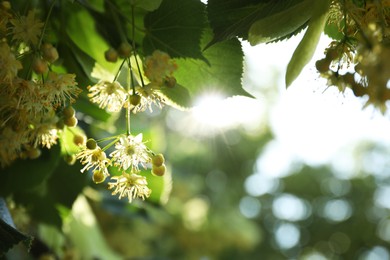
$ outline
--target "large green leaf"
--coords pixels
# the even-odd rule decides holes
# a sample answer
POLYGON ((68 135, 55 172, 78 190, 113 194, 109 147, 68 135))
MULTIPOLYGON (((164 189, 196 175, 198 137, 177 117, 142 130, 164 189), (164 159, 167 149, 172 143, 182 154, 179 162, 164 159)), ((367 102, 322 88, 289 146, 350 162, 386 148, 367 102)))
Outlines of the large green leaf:
POLYGON ((207 47, 221 41, 227 40, 238 36, 247 40, 249 27, 258 19, 259 13, 269 1, 247 0, 209 0, 207 7, 208 18, 214 33, 214 37, 207 47))
POLYGON ((290 86, 293 81, 298 77, 304 67, 311 59, 315 51, 321 35, 324 29, 325 24, 327 20, 327 16, 329 8, 330 2, 329 0, 317 0, 315 4, 313 4, 314 9, 313 11, 313 15, 309 23, 308 28, 303 38, 294 52, 292 57, 287 67, 286 76, 286 87, 290 86))
POLYGON ((289 38, 302 28, 309 18, 311 10, 311 6, 307 6, 313 1, 305 0, 275 0, 271 1, 267 0, 209 0, 207 8, 209 20, 215 36, 207 46, 208 47, 218 42, 237 37, 247 40, 249 36, 252 45, 262 42, 266 42, 289 38), (250 27, 257 22, 254 27, 250 27))
POLYGON ((191 105, 191 97, 190 95, 189 90, 178 84, 175 84, 177 85, 172 88, 165 87, 161 89, 161 93, 164 97, 166 103, 171 106, 175 108, 183 110, 189 108, 191 105))
POLYGON ((143 43, 144 52, 146 56, 150 54, 156 49, 158 49, 168 53, 172 57, 185 57, 202 59, 203 58, 200 46, 201 36, 206 22, 205 7, 199 0, 164 0, 158 9, 146 15, 144 21, 146 33, 143 43))
MULTIPOLYGON (((178 70, 174 73, 178 83, 182 85, 189 90, 192 98, 204 93, 211 92, 218 92, 225 96, 241 95, 250 96, 242 87, 241 79, 243 71, 243 54, 239 40, 235 39, 233 39, 216 44, 204 51, 203 55, 207 59, 208 63, 206 63, 200 60, 190 59, 176 59, 178 70)), ((206 31, 202 40, 202 46, 205 46, 211 39, 211 30, 206 31)))
POLYGON ((253 45, 274 41, 280 38, 293 34, 305 24, 311 17, 313 8, 312 9, 313 0, 300 0, 298 1, 285 1, 286 6, 280 4, 278 7, 281 6, 284 8, 278 8, 278 12, 272 12, 272 14, 258 20, 250 27, 248 41, 253 45))
POLYGON ((94 18, 93 18, 89 12, 84 9, 74 6, 69 12, 68 18, 67 20, 66 31, 69 37, 77 47, 92 58, 111 73, 115 73, 119 67, 117 63, 111 63, 107 62, 105 58, 104 53, 110 46, 99 33, 97 30, 94 18))

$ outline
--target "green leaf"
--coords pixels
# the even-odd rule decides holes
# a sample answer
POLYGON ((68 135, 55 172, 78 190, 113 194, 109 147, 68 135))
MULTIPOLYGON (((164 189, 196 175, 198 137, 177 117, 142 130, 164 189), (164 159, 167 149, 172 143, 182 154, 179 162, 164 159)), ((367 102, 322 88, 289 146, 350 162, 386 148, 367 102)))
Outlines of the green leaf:
POLYGON ((2 180, 0 183, 0 195, 8 195, 15 192, 29 190, 35 188, 41 184, 52 174, 56 167, 59 161, 60 155, 60 149, 59 145, 56 145, 49 150, 43 148, 41 156, 37 159, 32 160, 28 159, 23 160, 21 159, 15 162, 10 166, 6 168, 0 170, 0 176, 2 176, 2 180))
MULTIPOLYGON (((310 18, 312 14, 312 8, 313 0, 305 0, 303 1, 284 1, 287 5, 282 7, 284 9, 278 8, 279 12, 275 12, 258 20, 250 27, 248 39, 251 45, 259 44, 277 40, 283 37, 287 37, 292 34, 293 34, 305 24, 310 18)), ((272 3, 278 3, 276 1, 272 3)))
POLYGON ((247 0, 209 0, 207 6, 208 18, 214 33, 214 38, 209 43, 206 48, 216 43, 236 37, 244 38, 244 40, 248 38, 248 32, 251 25, 260 17, 259 14, 269 1, 247 0))
POLYGON ((151 174, 150 170, 144 170, 146 171, 141 171, 140 174, 141 175, 145 176, 147 178, 148 186, 152 191, 151 195, 150 196, 147 200, 148 201, 157 204, 165 204, 168 200, 171 191, 172 185, 172 177, 170 172, 168 169, 166 172, 163 176, 155 176, 151 174))
POLYGON ((70 39, 75 43, 78 48, 91 57, 106 69, 112 73, 115 73, 118 69, 118 63, 110 63, 105 60, 104 54, 105 50, 109 49, 109 45, 99 33, 96 29, 96 25, 94 19, 89 12, 84 9, 74 7, 69 13, 66 27, 66 31, 70 39))
POLYGON ((286 87, 290 86, 293 81, 298 77, 304 67, 311 59, 314 53, 327 20, 327 16, 330 4, 329 0, 317 0, 316 4, 313 4, 314 8, 312 17, 309 23, 308 28, 303 38, 294 52, 292 57, 287 67, 286 76, 286 87))
POLYGON ((105 11, 104 4, 104 0, 79 0, 79 2, 83 4, 83 5, 93 9, 94 10, 99 12, 103 12, 105 11))
POLYGON ((158 9, 146 15, 144 21, 146 33, 143 43, 144 55, 150 55, 156 49, 166 52, 172 57, 185 57, 202 59, 203 58, 200 46, 201 37, 206 21, 204 4, 197 0, 164 0, 158 9))
MULTIPOLYGON (((78 255, 81 259, 93 259, 97 258, 115 260, 124 259, 110 248, 106 241, 93 211, 87 200, 84 196, 80 195, 75 202, 72 209, 71 214, 67 220, 65 231, 67 236, 72 242, 72 244, 77 245, 78 255)), ((126 244, 126 241, 122 242, 126 244)))
POLYGON ((191 107, 191 97, 189 91, 184 87, 178 84, 172 88, 164 87, 161 89, 161 93, 165 100, 165 103, 177 109, 184 110, 191 107))
POLYGON ((134 0, 134 4, 135 6, 143 9, 147 11, 153 11, 157 9, 161 4, 162 0, 134 0))
MULTIPOLYGON (((218 43, 204 51, 204 56, 209 63, 208 64, 200 60, 188 59, 176 59, 176 61, 178 68, 174 75, 179 83, 189 90, 191 98, 207 93, 217 92, 222 95, 227 96, 241 95, 250 96, 242 87, 241 79, 243 71, 243 54, 240 41, 236 39, 232 39, 227 41, 218 43)), ((202 40, 202 46, 205 46, 211 39, 211 30, 206 31, 202 40)))

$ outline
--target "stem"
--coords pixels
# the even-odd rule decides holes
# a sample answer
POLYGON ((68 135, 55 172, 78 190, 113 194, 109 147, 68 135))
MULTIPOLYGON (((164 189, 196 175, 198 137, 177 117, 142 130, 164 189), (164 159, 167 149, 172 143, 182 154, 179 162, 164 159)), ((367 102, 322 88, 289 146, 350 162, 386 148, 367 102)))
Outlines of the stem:
POLYGON ((116 14, 114 8, 115 10, 115 5, 110 1, 106 2, 108 3, 111 15, 113 18, 115 24, 118 29, 120 37, 122 42, 127 42, 127 38, 125 33, 124 32, 122 25, 122 24, 119 20, 117 15, 116 14))
MULTIPOLYGON (((127 126, 126 124, 127 130, 127 135, 129 135, 131 134, 130 127, 131 127, 130 122, 131 109, 130 96, 128 99, 128 103, 126 109, 126 120, 127 126)), ((128 69, 127 86, 127 90, 128 96, 130 93, 130 87, 132 84, 132 71, 131 67, 130 58, 126 58, 126 59, 128 63, 128 69)))
POLYGON ((44 25, 39 41, 38 45, 38 49, 39 49, 42 43, 43 38, 45 31, 47 27, 48 22, 55 4, 56 0, 53 0, 49 8, 49 9, 44 25))
POLYGON ((117 79, 119 75, 124 64, 126 60, 127 59, 124 59, 121 64, 112 82, 115 82, 117 79))
POLYGON ((132 11, 132 16, 131 20, 132 26, 132 41, 134 56, 136 64, 139 74, 141 82, 142 87, 146 86, 145 85, 143 79, 143 78, 138 61, 137 56, 136 48, 135 43, 135 25, 134 10, 134 6, 133 4, 131 9, 132 11))

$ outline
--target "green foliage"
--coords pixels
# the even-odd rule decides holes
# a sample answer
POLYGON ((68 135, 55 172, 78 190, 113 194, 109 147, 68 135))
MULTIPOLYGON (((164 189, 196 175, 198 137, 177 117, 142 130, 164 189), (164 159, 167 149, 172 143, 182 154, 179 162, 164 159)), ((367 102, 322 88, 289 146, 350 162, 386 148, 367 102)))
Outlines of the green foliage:
POLYGON ((248 38, 248 31, 250 27, 258 18, 262 16, 262 11, 267 6, 267 2, 272 2, 274 1, 236 0, 208 0, 207 11, 209 20, 214 33, 214 38, 208 43, 207 47, 221 41, 228 40, 232 38, 239 37, 246 39, 248 38))
POLYGON ((22 160, 21 158, 19 161, 4 169, 0 169, 0 175, 2 179, 0 183, 0 195, 7 196, 16 192, 27 191, 32 190, 39 187, 44 181, 48 179, 50 175, 54 172, 59 162, 60 158, 60 147, 56 145, 49 150, 45 149, 42 151, 42 155, 37 159, 32 160, 28 159, 22 160))
POLYGON ((172 58, 180 57, 202 59, 203 57, 200 46, 201 36, 206 22, 205 11, 205 7, 200 1, 194 0, 189 0, 185 1, 179 0, 164 0, 158 9, 146 15, 144 20, 146 33, 143 43, 143 47, 145 55, 150 55, 154 50, 158 49, 168 53, 172 58))
POLYGON ((303 1, 284 1, 285 6, 280 5, 276 5, 277 1, 272 2, 272 11, 266 16, 264 16, 252 24, 249 30, 249 35, 248 39, 251 45, 255 45, 268 42, 273 41, 290 36, 301 30, 303 25, 311 18, 313 9, 313 1, 309 0, 305 0, 303 1))
MULTIPOLYGON (((243 55, 240 42, 236 39, 233 39, 216 44, 204 51, 204 56, 208 62, 208 64, 200 60, 188 59, 177 59, 176 61, 180 69, 175 74, 177 81, 189 90, 192 97, 195 97, 201 94, 209 92, 216 92, 226 96, 239 95, 248 95, 241 87, 241 77, 243 70, 243 55)), ((210 31, 205 31, 202 40, 202 46, 206 46, 212 37, 210 31)))

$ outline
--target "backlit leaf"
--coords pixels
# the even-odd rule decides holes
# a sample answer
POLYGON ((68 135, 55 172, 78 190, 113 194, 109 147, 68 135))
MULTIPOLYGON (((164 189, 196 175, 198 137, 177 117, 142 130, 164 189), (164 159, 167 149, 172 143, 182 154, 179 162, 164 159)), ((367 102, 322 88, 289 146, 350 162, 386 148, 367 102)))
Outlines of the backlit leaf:
POLYGON ((154 50, 158 49, 167 53, 172 57, 187 57, 201 59, 203 58, 201 51, 200 44, 203 29, 206 21, 204 4, 197 0, 164 0, 158 9, 146 15, 144 21, 146 33, 143 43, 143 46, 145 55, 150 55, 154 50))
POLYGON ((308 28, 303 38, 294 52, 292 57, 288 65, 286 73, 286 87, 290 86, 293 81, 298 77, 304 67, 311 59, 314 53, 327 20, 327 16, 329 7, 329 0, 318 0, 314 5, 313 15, 309 23, 308 28))

